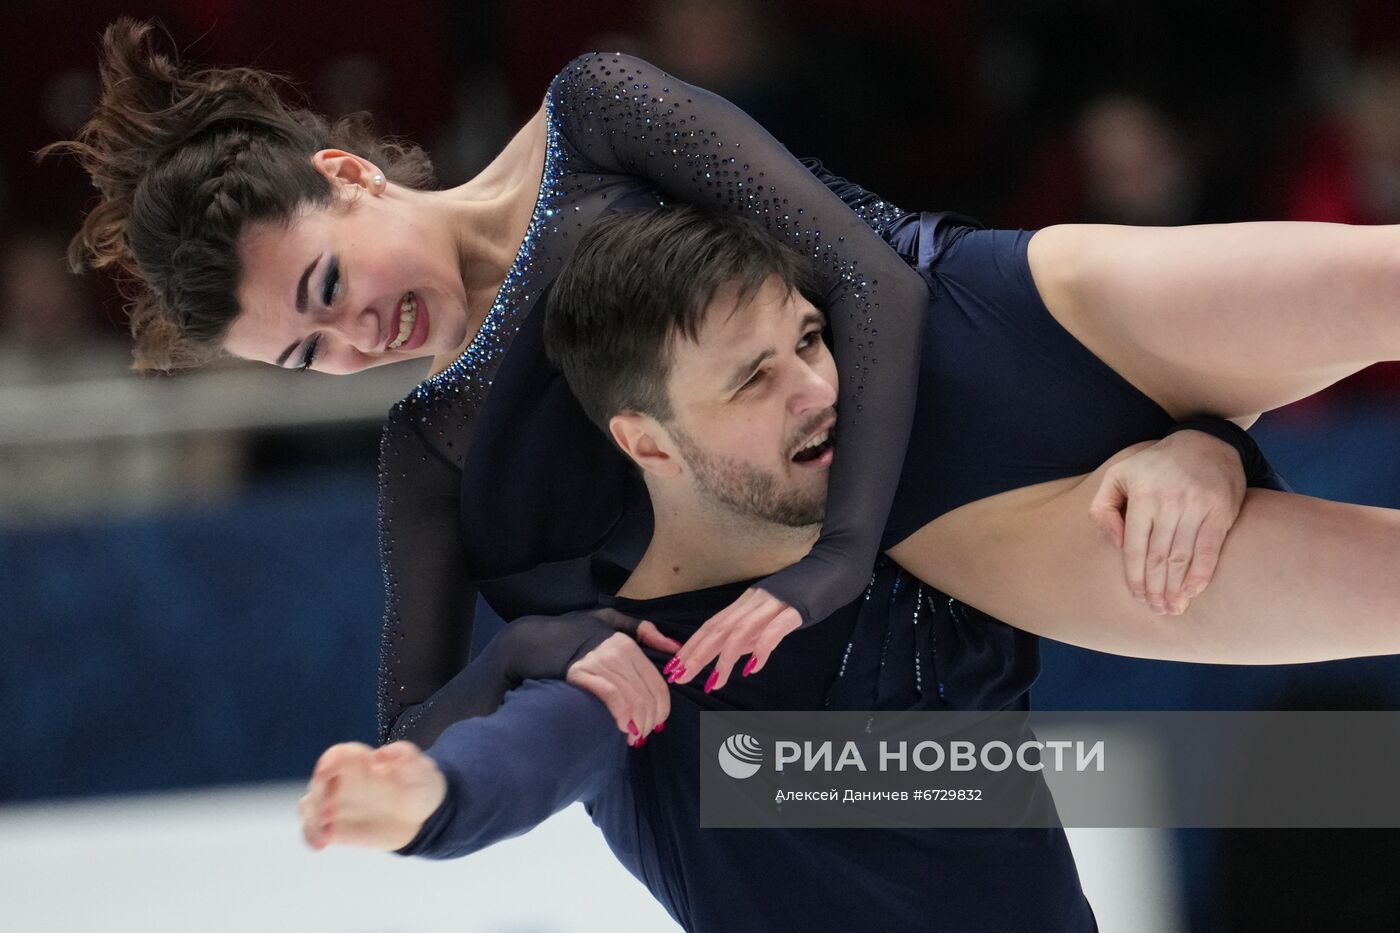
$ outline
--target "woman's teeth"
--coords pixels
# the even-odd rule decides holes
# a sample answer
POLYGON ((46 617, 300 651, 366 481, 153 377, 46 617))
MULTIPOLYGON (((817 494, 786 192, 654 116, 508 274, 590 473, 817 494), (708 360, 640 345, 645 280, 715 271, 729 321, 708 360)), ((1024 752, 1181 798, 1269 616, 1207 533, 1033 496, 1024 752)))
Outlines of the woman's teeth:
POLYGON ((399 330, 397 336, 388 344, 387 349, 393 350, 402 346, 412 332, 416 317, 416 305, 413 293, 409 291, 400 302, 399 330))

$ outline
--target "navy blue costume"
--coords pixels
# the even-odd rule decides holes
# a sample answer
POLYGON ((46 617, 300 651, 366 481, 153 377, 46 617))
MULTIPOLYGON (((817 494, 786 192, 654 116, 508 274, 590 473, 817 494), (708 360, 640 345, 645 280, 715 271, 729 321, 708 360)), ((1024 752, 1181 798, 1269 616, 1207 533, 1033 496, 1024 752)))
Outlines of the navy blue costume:
MULTIPOLYGON (((547 153, 540 195, 526 239, 482 330, 461 358, 394 407, 381 448, 381 544, 388 599, 380 682, 381 737, 430 745, 454 791, 408 852, 460 855, 525 829, 572 800, 586 800, 619 855, 684 925, 694 929, 868 929, 871 915, 912 929, 1092 930, 1063 834, 1045 831, 699 832, 693 761, 698 711, 710 702, 749 708, 1023 709, 1039 664, 1037 641, 878 563, 875 551, 961 503, 1028 484, 1089 472, 1125 445, 1165 434, 1171 419, 1057 327, 1036 294, 1025 263, 1025 234, 982 230, 948 215, 911 215, 812 164, 801 164, 735 107, 626 55, 577 59, 555 79, 546 101, 547 153), (624 582, 649 542, 653 522, 645 489, 632 467, 585 416, 542 350, 542 313, 550 284, 583 229, 606 213, 663 206, 675 201, 742 212, 813 260, 824 291, 839 376, 840 434, 823 537, 810 557, 760 584, 799 609, 808 625, 785 640, 760 676, 725 686, 723 699, 677 688, 669 728, 638 753, 628 752, 601 704, 562 683, 529 681, 498 710, 496 684, 481 690, 481 670, 530 671, 509 660, 513 638, 533 629, 514 621, 473 666, 463 669, 477 594, 507 619, 595 608, 624 582), (552 749, 549 769, 515 745, 524 734, 552 749), (849 878, 813 899, 791 879, 849 878), (761 918, 737 912, 747 901, 761 918)), ((738 594, 739 586, 679 597, 672 605, 616 604, 684 635, 738 594)), ((1268 471, 1244 434, 1217 426, 1255 467, 1268 471)))
MULTIPOLYGON (((694 931, 918 929, 1075 933, 1096 928, 1061 829, 974 830, 752 830, 699 828, 699 711, 708 708, 786 709, 869 708, 877 680, 897 708, 960 709, 1025 709, 1028 688, 1038 671, 1036 640, 925 587, 883 560, 863 596, 822 623, 791 634, 758 677, 742 679, 711 696, 691 686, 675 688, 667 729, 638 750, 628 750, 600 701, 560 681, 526 680, 494 714, 451 725, 429 751, 448 780, 448 798, 402 853, 441 858, 461 856, 526 830, 573 801, 582 801, 622 864, 645 884, 683 928, 694 931), (889 661, 908 653, 888 644, 899 633, 924 633, 925 668, 889 661), (547 767, 524 746, 550 749, 547 767)), ((682 639, 744 591, 745 582, 645 601, 614 600, 618 610, 651 619, 668 635, 682 639)), ((513 637, 510 625, 498 640, 513 637)))
MULTIPOLYGON (((480 332, 459 360, 418 387, 391 412, 381 444, 381 547, 387 594, 379 694, 380 739, 409 738, 425 745, 473 709, 469 680, 459 674, 467 654, 477 593, 506 619, 592 608, 625 580, 651 537, 650 504, 635 470, 585 416, 543 351, 541 331, 547 289, 583 229, 604 214, 683 202, 743 213, 813 260, 826 300, 841 388, 839 437, 822 537, 809 557, 760 584, 801 611, 807 624, 827 618, 861 592, 880 543, 890 544, 956 505, 1019 486, 1089 472, 1120 448, 1167 432, 1170 418, 1059 328, 1038 298, 1025 263, 1026 234, 978 230, 947 215, 911 215, 811 163, 801 164, 736 107, 628 55, 588 55, 573 62, 554 80, 546 100, 546 156, 539 198, 525 241, 480 332)), ((872 697, 891 700, 872 682, 872 697)))

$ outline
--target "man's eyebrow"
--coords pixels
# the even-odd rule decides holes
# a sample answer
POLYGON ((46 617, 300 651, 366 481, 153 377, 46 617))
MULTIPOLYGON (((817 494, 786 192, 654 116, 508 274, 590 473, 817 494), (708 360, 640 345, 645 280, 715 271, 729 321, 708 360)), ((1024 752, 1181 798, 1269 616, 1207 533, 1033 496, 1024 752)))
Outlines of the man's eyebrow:
POLYGON ((746 364, 736 368, 726 390, 733 390, 740 387, 764 361, 776 355, 774 350, 770 348, 762 351, 746 364))
POLYGON ((824 328, 827 322, 825 315, 817 311, 813 311, 804 316, 800 324, 800 329, 805 331, 808 327, 815 326, 824 328))

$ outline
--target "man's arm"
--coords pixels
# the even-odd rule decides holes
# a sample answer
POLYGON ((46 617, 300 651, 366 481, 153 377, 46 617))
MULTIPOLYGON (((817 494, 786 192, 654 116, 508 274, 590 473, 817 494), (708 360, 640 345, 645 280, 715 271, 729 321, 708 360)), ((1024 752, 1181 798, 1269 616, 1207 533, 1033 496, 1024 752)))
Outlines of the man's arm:
POLYGON ((434 858, 460 857, 526 831, 573 802, 594 800, 625 773, 627 750, 603 704, 589 694, 562 681, 530 680, 509 694, 497 713, 452 724, 426 752, 405 741, 374 749, 356 742, 333 746, 319 760, 301 807, 306 839, 316 849, 332 844, 354 845, 434 858))

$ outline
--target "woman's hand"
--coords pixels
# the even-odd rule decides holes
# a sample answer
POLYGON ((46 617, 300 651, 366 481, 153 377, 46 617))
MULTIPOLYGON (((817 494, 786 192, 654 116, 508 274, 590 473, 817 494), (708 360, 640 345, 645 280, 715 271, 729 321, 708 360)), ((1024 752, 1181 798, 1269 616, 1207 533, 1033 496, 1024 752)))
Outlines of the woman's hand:
POLYGON ((781 640, 801 625, 801 615, 794 609, 762 589, 750 588, 730 606, 704 623, 662 670, 671 682, 687 683, 713 660, 716 666, 705 682, 704 689, 707 693, 725 686, 735 663, 745 655, 751 655, 742 672, 743 677, 758 672, 781 640))
POLYGON ((1129 454, 1109 468, 1091 504, 1090 516, 1114 545, 1121 548, 1128 587, 1135 599, 1148 605, 1155 613, 1179 615, 1211 581, 1226 535, 1235 522, 1244 499, 1246 482, 1239 454, 1229 444, 1196 430, 1182 430, 1160 441, 1135 445, 1123 453, 1129 454))
POLYGON ((672 653, 681 647, 678 642, 665 636, 648 620, 637 625, 634 636, 622 630, 607 638, 568 668, 566 681, 592 694, 604 703, 632 747, 642 746, 653 731, 661 731, 670 711, 669 688, 653 661, 643 652, 643 647, 662 653, 672 653))
POLYGON ((397 742, 375 749, 361 743, 344 743, 330 747, 318 760, 307 791, 297 806, 307 844, 319 851, 332 843, 394 851, 412 842, 424 823, 442 803, 447 793, 447 782, 434 761, 411 742, 397 742))

